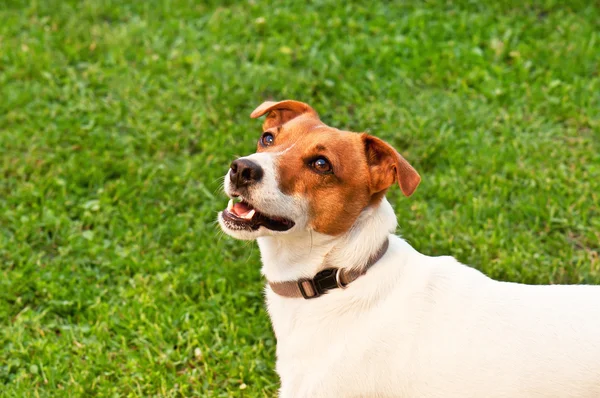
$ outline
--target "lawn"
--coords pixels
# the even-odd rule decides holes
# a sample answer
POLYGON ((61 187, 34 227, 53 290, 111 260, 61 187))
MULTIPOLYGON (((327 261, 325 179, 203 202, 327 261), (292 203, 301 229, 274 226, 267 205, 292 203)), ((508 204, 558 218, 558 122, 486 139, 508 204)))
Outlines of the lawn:
POLYGON ((111 1, 1 1, 0 7, 0 395, 9 397, 82 396, 147 396, 274 397, 279 384, 274 369, 275 340, 263 305, 259 255, 256 245, 224 237, 214 222, 217 212, 227 204, 220 180, 233 157, 253 152, 262 124, 248 116, 262 100, 292 98, 310 103, 331 126, 358 131, 368 131, 392 143, 421 173, 422 183, 413 197, 404 199, 396 187, 387 195, 397 211, 400 233, 421 252, 432 255, 450 254, 498 279, 531 283, 600 283, 600 6, 591 1, 518 1, 292 2, 111 1))

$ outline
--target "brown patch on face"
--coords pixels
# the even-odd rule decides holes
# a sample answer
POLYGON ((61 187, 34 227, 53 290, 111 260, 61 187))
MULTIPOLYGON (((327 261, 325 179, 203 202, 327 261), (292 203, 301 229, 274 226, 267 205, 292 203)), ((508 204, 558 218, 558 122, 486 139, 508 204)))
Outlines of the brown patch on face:
POLYGON ((413 192, 420 178, 416 172, 391 146, 372 136, 337 130, 323 124, 314 110, 305 104, 294 101, 285 101, 278 103, 265 103, 252 113, 253 117, 257 117, 267 112, 275 112, 276 116, 265 121, 264 130, 275 136, 272 145, 264 146, 259 142, 257 152, 281 152, 277 161, 279 186, 282 192, 289 195, 300 195, 309 202, 309 226, 318 232, 330 235, 339 235, 349 230, 366 207, 376 205, 381 201, 388 187, 397 181, 407 196, 413 192), (326 159, 332 166, 331 173, 319 172, 313 163, 320 158, 326 159), (284 108, 278 110, 278 105, 284 108))
POLYGON ((283 192, 290 195, 300 195, 308 200, 310 208, 310 225, 315 231, 330 235, 339 235, 349 230, 365 207, 369 204, 370 196, 367 181, 367 165, 359 136, 348 132, 338 131, 325 126, 299 136, 294 133, 293 140, 297 143, 278 158, 278 167, 280 187, 283 192), (323 157, 332 165, 332 174, 323 174, 316 171, 311 162, 323 157))

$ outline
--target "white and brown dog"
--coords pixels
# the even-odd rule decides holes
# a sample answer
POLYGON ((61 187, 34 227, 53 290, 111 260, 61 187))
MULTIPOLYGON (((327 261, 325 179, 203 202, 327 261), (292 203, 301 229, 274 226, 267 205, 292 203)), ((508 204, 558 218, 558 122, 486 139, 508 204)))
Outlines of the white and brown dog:
POLYGON ((421 180, 416 170, 388 144, 368 134, 351 133, 326 126, 311 107, 298 101, 264 102, 251 115, 254 119, 268 113, 255 154, 235 160, 225 178, 225 192, 233 199, 218 218, 225 233, 239 239, 257 239, 267 282, 266 301, 277 339, 277 371, 281 379, 281 397, 600 397, 600 286, 533 286, 495 281, 447 256, 434 258, 419 253, 401 238, 393 235, 397 222, 393 209, 383 195, 396 181, 406 196, 411 195, 421 180))

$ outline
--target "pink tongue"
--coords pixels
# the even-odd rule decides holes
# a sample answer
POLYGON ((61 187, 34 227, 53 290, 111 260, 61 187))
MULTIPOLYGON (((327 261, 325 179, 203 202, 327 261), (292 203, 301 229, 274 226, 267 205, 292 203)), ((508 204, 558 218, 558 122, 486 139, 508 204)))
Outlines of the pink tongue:
POLYGON ((239 216, 242 216, 251 211, 252 209, 248 204, 241 202, 237 202, 239 203, 235 203, 232 209, 233 213, 239 216))

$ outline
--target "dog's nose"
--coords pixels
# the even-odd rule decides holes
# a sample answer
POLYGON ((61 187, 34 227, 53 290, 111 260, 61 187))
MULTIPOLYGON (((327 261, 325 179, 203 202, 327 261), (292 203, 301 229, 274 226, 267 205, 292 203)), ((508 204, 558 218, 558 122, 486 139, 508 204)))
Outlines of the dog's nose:
POLYGON ((246 187, 261 180, 263 173, 263 169, 257 164, 247 159, 237 159, 231 163, 230 168, 230 181, 237 187, 246 187))

